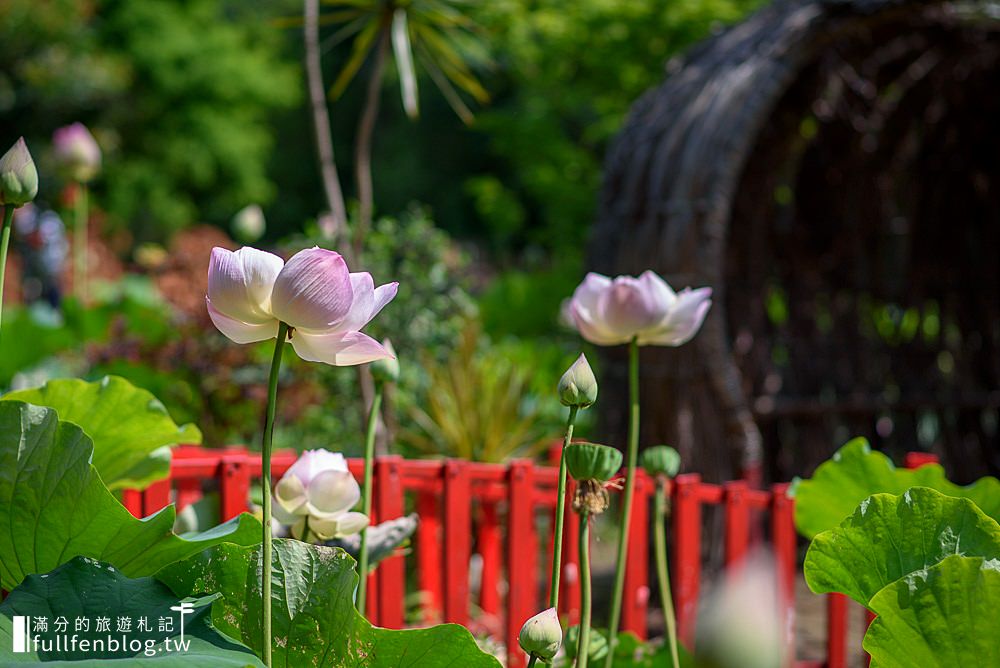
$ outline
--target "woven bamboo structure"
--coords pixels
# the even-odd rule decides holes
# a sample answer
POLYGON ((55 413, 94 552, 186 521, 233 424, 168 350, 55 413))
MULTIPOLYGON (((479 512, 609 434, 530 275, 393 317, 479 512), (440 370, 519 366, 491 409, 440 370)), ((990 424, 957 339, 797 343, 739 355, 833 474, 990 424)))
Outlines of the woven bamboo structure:
MULTIPOLYGON (((772 480, 808 471, 850 436, 863 435, 887 450, 933 449, 960 479, 1000 469, 998 422, 1000 371, 1000 4, 885 0, 814 0, 774 3, 668 64, 667 80, 638 99, 607 157, 603 190, 590 253, 590 268, 611 275, 653 268, 675 286, 713 286, 716 304, 696 341, 679 349, 643 348, 643 446, 663 442, 679 445, 687 467, 720 481, 758 463, 772 480)), ((602 396, 620 401, 605 408, 610 442, 624 442, 624 352, 610 349, 602 396)))

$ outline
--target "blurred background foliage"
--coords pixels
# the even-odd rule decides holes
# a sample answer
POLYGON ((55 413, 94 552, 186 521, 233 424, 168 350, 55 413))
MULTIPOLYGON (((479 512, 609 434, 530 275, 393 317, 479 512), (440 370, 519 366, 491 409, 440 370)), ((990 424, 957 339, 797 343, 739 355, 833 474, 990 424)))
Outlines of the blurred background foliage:
MULTIPOLYGON (((208 444, 257 441, 267 349, 231 345, 212 329, 203 310, 204 272, 212 245, 238 246, 225 234, 233 214, 248 204, 261 204, 267 221, 266 236, 256 244, 287 254, 312 244, 328 245, 316 221, 325 204, 317 163, 302 64, 301 2, 218 0, 6 0, 0 8, 0 145, 24 135, 41 169, 40 204, 65 207, 49 154, 51 131, 76 120, 89 125, 104 151, 104 169, 93 186, 93 224, 99 230, 91 240, 115 266, 98 277, 112 282, 86 308, 67 298, 58 310, 37 304, 11 308, 9 340, 34 342, 0 356, 0 388, 30 385, 51 376, 120 374, 160 396, 178 421, 198 423, 208 444)), ((475 117, 466 125, 417 59, 421 114, 412 120, 403 109, 397 68, 387 67, 373 149, 375 224, 364 245, 364 267, 380 282, 399 280, 399 296, 370 327, 373 336, 391 335, 403 362, 403 376, 385 419, 408 453, 460 453, 488 459, 533 448, 560 433, 565 415, 553 393, 558 377, 579 352, 580 341, 557 325, 559 306, 581 277, 583 250, 594 211, 604 149, 638 94, 661 80, 669 57, 753 9, 761 0, 692 0, 681 4, 611 0, 496 0, 487 3, 435 0, 430 5, 452 6, 470 19, 455 47, 490 99, 456 90, 475 117), (491 396, 502 397, 506 417, 518 425, 519 435, 499 433, 487 418, 462 425, 459 418, 491 396), (455 391, 458 373, 467 395, 455 391)), ((359 450, 362 412, 354 373, 295 361, 283 370, 281 445, 359 450)), ((328 101, 338 169, 349 205, 355 196, 351 152, 366 85, 356 81, 328 101)), ((320 41, 327 89, 351 59, 352 40, 344 38, 332 12, 344 10, 341 2, 321 5, 320 41)), ((372 62, 364 63, 355 76, 366 80, 372 62)))

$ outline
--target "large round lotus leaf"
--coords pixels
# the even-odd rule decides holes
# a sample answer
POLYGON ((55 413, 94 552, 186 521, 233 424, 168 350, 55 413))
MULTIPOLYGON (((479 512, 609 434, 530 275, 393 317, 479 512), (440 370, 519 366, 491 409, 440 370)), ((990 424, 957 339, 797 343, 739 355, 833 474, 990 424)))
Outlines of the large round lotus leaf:
MULTIPOLYGON (((427 628, 396 630, 373 627, 353 606, 357 583, 356 562, 341 549, 312 545, 289 539, 276 539, 272 559, 272 649, 274 666, 329 668, 501 668, 497 659, 481 650, 469 630, 455 624, 443 624, 427 628)), ((222 544, 206 550, 185 561, 169 565, 156 575, 180 597, 216 592, 222 595, 213 605, 212 619, 215 627, 260 652, 262 640, 261 548, 222 544)))

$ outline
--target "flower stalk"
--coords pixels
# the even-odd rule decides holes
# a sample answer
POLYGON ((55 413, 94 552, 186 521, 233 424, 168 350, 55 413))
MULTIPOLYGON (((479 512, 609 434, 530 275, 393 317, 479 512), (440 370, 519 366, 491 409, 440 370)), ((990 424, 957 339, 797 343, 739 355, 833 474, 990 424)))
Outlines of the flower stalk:
POLYGON ((263 523, 262 586, 262 607, 263 619, 262 658, 266 667, 271 668, 272 662, 271 640, 272 636, 271 599, 272 529, 271 523, 272 513, 272 497, 271 461, 274 422, 276 411, 277 388, 283 350, 289 328, 286 323, 280 321, 278 329, 268 382, 268 397, 262 447, 263 523))
POLYGON ((3 219, 2 228, 0 228, 0 322, 2 322, 2 311, 3 301, 4 279, 7 253, 11 231, 14 208, 14 204, 5 204, 3 207, 3 219))
MULTIPOLYGON (((384 383, 378 380, 375 384, 375 389, 367 426, 365 445, 365 461, 363 491, 363 504, 362 513, 370 518, 372 507, 372 489, 374 458, 375 434, 384 391, 384 383)), ((359 581, 357 591, 356 608, 364 616, 366 605, 369 553, 367 540, 368 536, 368 526, 361 531, 358 565, 359 581)))
POLYGON ((661 601, 666 627, 668 642, 674 666, 680 666, 677 640, 676 620, 671 590, 666 543, 666 522, 668 514, 667 480, 665 476, 658 476, 657 481, 654 506, 654 551, 661 601))
POLYGON ((564 532, 567 474, 566 449, 572 441, 576 417, 579 410, 579 406, 570 406, 567 426, 560 458, 554 540, 549 606, 558 610, 562 552, 562 541, 564 532))
POLYGON ((609 624, 608 646, 609 650, 605 663, 605 668, 611 668, 616 644, 624 591, 625 567, 628 554, 628 540, 630 529, 635 483, 635 475, 638 453, 639 427, 639 375, 638 360, 639 356, 638 337, 633 337, 629 344, 629 381, 630 415, 628 438, 628 448, 626 464, 626 475, 618 537, 617 561, 609 624))
POLYGON ((88 228, 89 206, 89 191, 87 185, 82 182, 77 182, 76 187, 74 206, 74 251, 73 255, 74 261, 74 286, 76 296, 82 301, 86 301, 88 262, 88 228))

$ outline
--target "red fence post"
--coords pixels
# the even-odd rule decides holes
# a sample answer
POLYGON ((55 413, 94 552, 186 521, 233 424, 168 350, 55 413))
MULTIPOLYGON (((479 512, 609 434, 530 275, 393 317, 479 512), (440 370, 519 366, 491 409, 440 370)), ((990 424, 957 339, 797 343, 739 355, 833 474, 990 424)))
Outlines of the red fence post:
POLYGON ((417 511, 420 519, 417 530, 416 547, 419 587, 425 596, 424 613, 424 620, 429 623, 436 623, 441 617, 443 597, 441 549, 442 545, 440 510, 437 492, 419 492, 417 499, 417 511))
POLYGON ((911 451, 905 455, 904 464, 905 468, 914 469, 929 464, 935 464, 940 462, 938 456, 932 453, 924 452, 915 452, 911 451))
POLYGON ((836 593, 827 594, 827 668, 847 668, 846 638, 848 623, 847 609, 848 600, 845 595, 836 593))
POLYGON ((169 478, 152 483, 142 492, 143 506, 143 516, 148 516, 153 514, 170 504, 171 482, 169 478))
POLYGON ((534 510, 533 499, 534 485, 533 466, 531 460, 517 460, 510 464, 508 474, 508 532, 507 536, 508 570, 507 618, 506 622, 507 664, 509 668, 520 668, 526 664, 525 656, 518 643, 518 637, 522 624, 536 613, 537 593, 537 547, 534 523, 534 510))
POLYGON ((746 557, 750 534, 750 511, 747 499, 748 485, 746 481, 731 481, 724 484, 724 530, 725 566, 730 570, 738 568, 746 557))
POLYGON ((640 639, 645 639, 647 630, 647 613, 649 594, 648 562, 649 558, 649 514, 650 480, 643 471, 637 471, 636 474, 632 512, 630 527, 628 559, 626 567, 621 629, 635 633, 640 639))
MULTIPOLYGON (((250 480, 249 456, 245 454, 224 454, 221 459, 221 467, 219 483, 220 491, 220 506, 221 520, 226 521, 238 515, 246 510, 249 496, 250 480)), ((262 490, 262 494, 270 494, 271 490, 262 490)))
POLYGON ((444 621, 466 625, 468 620, 468 576, 471 526, 470 513, 471 486, 468 468, 465 462, 457 460, 448 460, 444 467, 444 556, 443 560, 444 598, 444 621))
POLYGON ((503 552, 502 534, 498 516, 497 504, 491 501, 481 500, 480 507, 478 533, 478 550, 482 560, 482 566, 480 588, 480 606, 485 615, 496 616, 501 615, 501 599, 499 587, 502 576, 503 552))
POLYGON ((786 482, 772 485, 771 516, 771 538, 774 550, 778 592, 779 617, 781 621, 784 652, 784 668, 792 668, 795 664, 795 626, 796 622, 795 609, 795 584, 797 561, 797 537, 794 521, 794 501, 788 495, 789 486, 786 482))
POLYGON ((700 475, 691 473, 678 476, 675 480, 673 507, 674 535, 673 556, 673 571, 672 578, 675 583, 678 632, 681 642, 689 649, 693 649, 695 636, 695 627, 699 593, 701 565, 701 507, 697 492, 701 481, 700 475))
MULTIPOLYGON (((367 580, 366 609, 363 613, 370 622, 376 626, 384 626, 382 619, 380 605, 381 601, 380 594, 380 580, 375 572, 370 571, 367 580)), ((369 518, 370 525, 376 525, 380 520, 380 513, 377 504, 373 502, 372 512, 369 518)))
MULTIPOLYGON (((388 557, 377 568, 380 621, 382 626, 394 629, 402 628, 404 619, 405 579, 405 561, 402 555, 388 557)), ((401 517, 404 512, 404 496, 401 475, 402 457, 395 455, 379 457, 376 463, 374 488, 379 516, 382 522, 401 517)))
POLYGON ((122 493, 122 503, 127 510, 134 516, 138 518, 143 518, 142 503, 142 494, 139 490, 131 489, 125 489, 122 493))

